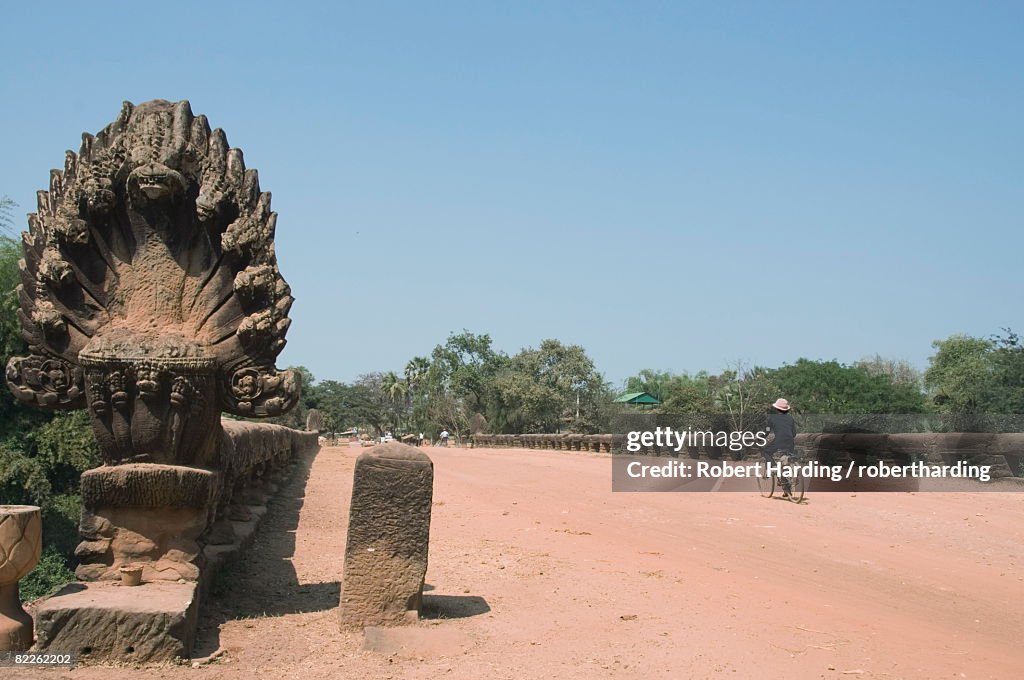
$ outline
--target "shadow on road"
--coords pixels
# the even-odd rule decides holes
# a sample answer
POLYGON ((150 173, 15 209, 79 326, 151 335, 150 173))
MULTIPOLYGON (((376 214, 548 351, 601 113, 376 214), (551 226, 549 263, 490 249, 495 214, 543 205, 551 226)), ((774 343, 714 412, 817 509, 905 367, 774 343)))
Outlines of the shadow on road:
POLYGON ((339 582, 300 584, 291 560, 295 553, 295 539, 300 513, 305 501, 305 490, 316 451, 297 461, 289 478, 270 502, 252 544, 216 574, 202 605, 199 629, 192 656, 196 658, 208 657, 220 648, 220 627, 227 621, 256 617, 279 616, 295 613, 329 610, 338 606, 340 591, 339 582))
POLYGON ((429 595, 424 595, 421 618, 430 620, 435 619, 449 619, 466 618, 487 613, 492 611, 483 597, 475 596, 429 595))

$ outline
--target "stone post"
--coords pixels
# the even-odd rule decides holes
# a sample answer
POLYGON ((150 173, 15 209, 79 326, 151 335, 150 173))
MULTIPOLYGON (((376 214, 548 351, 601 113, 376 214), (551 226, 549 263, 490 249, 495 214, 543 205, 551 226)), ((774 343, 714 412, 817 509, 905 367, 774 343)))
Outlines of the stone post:
POLYGON ((39 507, 16 505, 0 505, 0 651, 25 651, 33 644, 33 620, 22 608, 18 588, 19 581, 35 567, 41 555, 41 516, 39 507))
POLYGON ((340 606, 340 623, 343 628, 399 624, 417 618, 422 604, 422 593, 427 565, 434 465, 428 456, 411 446, 392 442, 374 447, 358 457, 355 468, 340 606))

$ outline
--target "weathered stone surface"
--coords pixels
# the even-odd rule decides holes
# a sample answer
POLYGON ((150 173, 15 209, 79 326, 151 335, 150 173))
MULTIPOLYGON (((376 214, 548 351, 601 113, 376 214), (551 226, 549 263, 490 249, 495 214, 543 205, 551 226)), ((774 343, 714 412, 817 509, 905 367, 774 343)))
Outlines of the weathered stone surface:
POLYGON ((1024 434, 1011 433, 803 433, 796 436, 796 444, 812 457, 834 460, 865 459, 870 457, 897 462, 923 461, 935 465, 950 465, 962 461, 972 465, 989 466, 992 478, 1000 478, 1018 475, 1020 471, 1021 452, 1024 448, 1024 434))
POLYGON ((83 472, 81 479, 82 504, 87 507, 108 506, 128 506, 146 508, 159 508, 175 506, 185 506, 195 508, 207 508, 216 500, 218 476, 209 470, 178 466, 150 464, 126 464, 115 466, 105 466, 83 472))
POLYGON ((972 465, 983 465, 990 466, 992 476, 998 478, 1012 476, 1014 473, 1007 464, 1005 453, 1008 447, 998 441, 1005 438, 1012 442, 1014 438, 1004 434, 982 433, 946 433, 935 435, 935 442, 938 456, 945 462, 951 464, 961 460, 972 465))
POLYGON ((892 456, 899 460, 907 461, 920 460, 927 460, 930 451, 934 449, 934 436, 918 433, 893 433, 886 436, 887 446, 892 456))
POLYGON ((307 414, 306 425, 306 431, 319 433, 323 429, 325 420, 322 412, 317 409, 310 409, 307 414))
POLYGON ((22 609, 18 591, 18 582, 35 567, 41 555, 41 509, 35 506, 13 505, 0 505, 0 651, 23 651, 33 643, 33 619, 22 609))
POLYGON ((146 508, 102 506, 83 510, 83 516, 88 520, 93 512, 101 515, 113 526, 110 537, 97 536, 86 532, 80 527, 80 532, 85 540, 79 544, 76 554, 82 561, 75 573, 81 580, 119 579, 119 566, 137 563, 144 564, 144 580, 197 580, 202 567, 200 539, 208 525, 208 510, 183 507, 146 508))
POLYGON ((219 413, 224 410, 247 416, 274 416, 292 408, 302 387, 295 371, 278 371, 273 364, 284 345, 292 296, 278 269, 273 244, 276 216, 270 209, 270 195, 260 190, 256 171, 245 168, 241 151, 230 148, 222 130, 211 130, 205 116, 194 116, 188 103, 155 100, 136 106, 125 102, 119 118, 95 136, 85 134, 79 154, 67 153, 64 171, 53 171, 48 192, 40 192, 38 212, 29 217, 29 231, 23 239, 22 284, 18 289, 22 330, 33 354, 9 361, 5 380, 18 398, 44 408, 88 408, 104 462, 111 464, 140 462, 212 467, 219 441, 219 413))
POLYGON ((219 476, 212 471, 176 466, 149 464, 128 464, 98 468, 82 474, 83 515, 79 530, 83 540, 75 551, 80 562, 75 574, 84 581, 120 579, 119 567, 140 562, 144 566, 143 578, 147 581, 187 579, 197 581, 203 564, 200 540, 207 528, 219 491, 219 476))
POLYGON ((85 660, 126 662, 139 661, 167 661, 179 657, 187 657, 194 641, 198 622, 197 583, 147 583, 131 588, 105 582, 70 585, 40 603, 36 610, 38 636, 34 649, 41 652, 76 652, 85 660))
POLYGON ((398 624, 415 619, 421 607, 423 585, 427 567, 433 479, 433 464, 429 457, 413 447, 397 443, 389 443, 372 448, 358 457, 355 469, 339 616, 342 627, 358 627, 398 624))
POLYGON ((227 503, 236 492, 242 493, 246 485, 264 477, 271 475, 308 451, 317 449, 319 445, 316 433, 300 432, 278 425, 260 424, 243 421, 224 420, 217 467, 222 476, 222 502, 227 503))
POLYGON ((1001 471, 1007 476, 1024 477, 1024 433, 1007 433, 999 435, 993 443, 990 450, 993 455, 999 457, 1002 461, 1001 471))

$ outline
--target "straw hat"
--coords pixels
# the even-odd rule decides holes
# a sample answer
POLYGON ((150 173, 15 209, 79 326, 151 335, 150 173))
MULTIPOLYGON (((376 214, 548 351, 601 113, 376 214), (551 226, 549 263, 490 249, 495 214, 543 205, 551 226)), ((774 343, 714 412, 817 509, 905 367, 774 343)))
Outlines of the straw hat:
POLYGON ((789 402, 784 398, 779 398, 771 405, 775 408, 781 411, 787 411, 791 409, 789 402))

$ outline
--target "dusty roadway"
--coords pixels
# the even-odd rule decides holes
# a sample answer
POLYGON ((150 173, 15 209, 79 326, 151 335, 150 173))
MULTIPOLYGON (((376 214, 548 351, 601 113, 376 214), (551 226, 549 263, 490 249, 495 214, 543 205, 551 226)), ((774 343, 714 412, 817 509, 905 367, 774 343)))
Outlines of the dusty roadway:
POLYGON ((237 567, 203 620, 203 653, 220 652, 199 667, 117 668, 81 667, 72 671, 0 672, 0 677, 141 678, 442 678, 1020 678, 1024 672, 1024 494, 816 494, 800 506, 747 493, 628 494, 611 492, 608 456, 523 450, 427 449, 435 462, 435 496, 427 604, 434 619, 369 640, 379 651, 365 651, 363 635, 338 632, 336 612, 353 463, 359 448, 325 448, 306 474, 302 468, 274 506, 246 563, 237 567))

